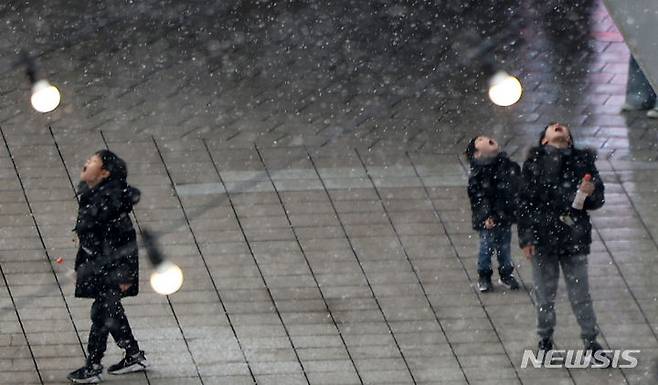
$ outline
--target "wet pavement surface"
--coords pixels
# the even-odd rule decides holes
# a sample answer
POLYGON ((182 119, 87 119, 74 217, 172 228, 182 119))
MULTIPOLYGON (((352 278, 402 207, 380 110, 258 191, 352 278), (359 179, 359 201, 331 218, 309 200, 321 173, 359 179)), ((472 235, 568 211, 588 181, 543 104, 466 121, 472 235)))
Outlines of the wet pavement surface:
MULTIPOLYGON (((658 270, 658 166, 657 162, 658 124, 638 112, 622 114, 629 52, 602 5, 582 0, 565 9, 563 2, 474 1, 453 5, 391 5, 384 2, 135 2, 111 4, 57 0, 0 5, 0 179, 0 384, 66 384, 66 374, 83 364, 91 302, 74 298, 71 270, 77 246, 72 231, 77 208, 73 192, 83 160, 97 149, 109 147, 128 161, 131 182, 143 192, 134 214, 137 227, 156 231, 165 254, 185 270, 185 286, 170 298, 155 294, 148 285, 149 263, 141 257, 141 295, 123 302, 136 335, 154 367, 146 373, 107 378, 107 382, 125 384, 553 384, 658 384, 658 270), (530 265, 511 241, 522 290, 480 294, 476 287, 477 236, 471 229, 466 183, 469 169, 461 154, 469 139, 479 132, 496 136, 515 160, 521 161, 547 122, 557 120, 571 125, 577 144, 599 150, 598 167, 606 184, 606 205, 595 213, 589 276, 603 344, 614 349, 641 349, 637 369, 520 369, 523 349, 536 347, 530 265), (29 107, 29 85, 21 69, 12 67, 22 47, 37 57, 42 73, 62 91, 62 106, 41 116, 29 107), (518 76, 525 87, 522 101, 510 108, 493 107, 483 88, 490 68, 503 68, 518 76)), ((560 282, 556 343, 559 348, 580 348, 579 331, 560 282)), ((121 356, 112 345, 104 362, 107 367, 121 356)))

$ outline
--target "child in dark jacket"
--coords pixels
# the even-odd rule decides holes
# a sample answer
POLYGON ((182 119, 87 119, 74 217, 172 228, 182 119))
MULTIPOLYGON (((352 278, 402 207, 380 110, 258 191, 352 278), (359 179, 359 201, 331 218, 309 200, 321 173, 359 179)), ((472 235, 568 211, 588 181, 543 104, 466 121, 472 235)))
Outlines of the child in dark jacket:
POLYGON ((139 282, 138 269, 138 251, 135 231, 129 214, 133 207, 139 200, 139 191, 126 183, 127 174, 125 162, 109 150, 100 150, 88 159, 81 173, 81 182, 79 188, 79 210, 75 228, 80 244, 75 263, 76 279, 75 297, 95 299, 91 309, 91 328, 89 333, 87 362, 85 366, 69 374, 68 379, 75 383, 95 383, 101 381, 102 368, 101 361, 106 349, 108 335, 112 335, 117 344, 126 351, 125 359, 107 369, 109 374, 121 374, 145 369, 148 365, 145 357, 133 335, 121 302, 121 297, 137 295, 139 282))
POLYGON ((511 256, 511 225, 516 222, 516 214, 518 191, 520 179, 520 167, 505 154, 495 140, 486 136, 477 136, 470 141, 465 152, 471 166, 471 170, 468 185, 468 193, 471 205, 473 229, 480 233, 480 248, 477 268, 479 277, 478 287, 481 292, 488 292, 493 290, 492 278, 492 256, 496 253, 499 266, 499 282, 508 288, 514 290, 518 289, 519 285, 513 274, 514 266, 511 256))
POLYGON ((541 133, 538 146, 531 149, 522 171, 523 184, 520 201, 518 232, 520 245, 526 258, 532 260, 535 299, 537 315, 537 332, 539 336, 539 351, 548 351, 553 349, 553 334, 556 323, 555 304, 560 267, 564 274, 569 300, 581 329, 581 334, 586 350, 599 351, 603 348, 597 341, 598 329, 588 285, 587 259, 590 249, 592 228, 587 210, 599 209, 604 203, 604 186, 595 164, 596 155, 594 151, 575 148, 570 130, 564 124, 550 123, 541 133), (577 196, 586 197, 582 202, 577 196))

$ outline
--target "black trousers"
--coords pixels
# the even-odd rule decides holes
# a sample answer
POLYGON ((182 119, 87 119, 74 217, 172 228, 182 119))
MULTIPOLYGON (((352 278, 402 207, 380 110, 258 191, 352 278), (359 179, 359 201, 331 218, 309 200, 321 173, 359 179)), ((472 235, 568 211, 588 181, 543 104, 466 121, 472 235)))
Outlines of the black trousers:
POLYGON ((133 335, 128 321, 125 315, 124 309, 121 303, 121 295, 118 289, 114 289, 105 291, 94 299, 91 309, 91 319, 92 323, 89 335, 88 346, 88 363, 93 364, 100 364, 106 350, 108 336, 110 333, 118 346, 126 350, 127 354, 134 354, 139 352, 138 344, 133 335))

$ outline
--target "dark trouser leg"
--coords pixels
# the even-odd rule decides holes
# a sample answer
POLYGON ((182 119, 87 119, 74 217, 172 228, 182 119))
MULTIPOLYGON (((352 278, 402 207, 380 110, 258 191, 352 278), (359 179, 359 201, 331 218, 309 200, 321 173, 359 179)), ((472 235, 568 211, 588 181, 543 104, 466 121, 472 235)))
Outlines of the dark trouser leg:
POLYGON ((596 323, 596 318, 589 290, 588 277, 588 268, 587 255, 563 256, 560 261, 565 279, 569 299, 574 313, 581 328, 581 336, 586 343, 595 341, 598 334, 598 329, 596 323))
POLYGON ((558 287, 559 269, 559 261, 557 255, 542 254, 538 252, 532 259, 535 303, 537 312, 537 332, 540 338, 551 338, 553 334, 556 322, 555 307, 555 299, 558 287))
POLYGON ((121 302, 121 295, 117 292, 111 297, 112 301, 108 308, 111 315, 110 332, 117 345, 123 349, 129 354, 134 354, 139 352, 139 347, 137 342, 134 337, 121 302))
POLYGON ((106 312, 105 297, 97 297, 94 301, 91 308, 91 319, 92 323, 89 335, 87 351, 88 351, 88 356, 87 360, 88 364, 100 364, 106 349, 108 334, 109 336, 109 330, 106 325, 106 312))
POLYGON ((121 303, 121 297, 118 291, 112 291, 104 293, 95 300, 92 306, 92 326, 89 337, 88 350, 89 355, 88 360, 91 363, 100 363, 106 349, 108 336, 110 333, 119 346, 127 351, 128 354, 136 354, 139 350, 138 344, 133 335, 123 307, 121 303))
POLYGON ((495 251, 494 246, 494 234, 492 230, 480 230, 480 247, 477 266, 478 273, 481 275, 490 276, 492 271, 491 267, 491 263, 492 255, 495 251))
POLYGON ((507 276, 511 274, 514 268, 514 267, 511 255, 511 227, 502 227, 495 230, 495 245, 499 266, 498 270, 501 277, 507 276))

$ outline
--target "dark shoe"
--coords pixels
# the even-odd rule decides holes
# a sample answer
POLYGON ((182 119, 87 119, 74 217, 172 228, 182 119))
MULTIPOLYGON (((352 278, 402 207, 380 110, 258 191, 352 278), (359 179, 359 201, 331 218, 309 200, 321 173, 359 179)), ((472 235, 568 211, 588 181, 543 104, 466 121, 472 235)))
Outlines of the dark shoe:
POLYGON ((91 384, 98 383, 102 381, 102 375, 103 367, 97 363, 93 365, 88 365, 70 373, 67 377, 71 382, 78 384, 91 384))
MULTIPOLYGON (((549 351, 553 351, 554 345, 553 347, 553 342, 552 338, 543 338, 539 340, 538 345, 538 356, 542 357, 542 361, 545 365, 547 363, 548 353, 549 351), (542 350, 544 352, 543 355, 541 355, 542 350)), ((559 355, 556 355, 554 351, 552 355, 552 357, 556 357, 559 355)))
POLYGON ((513 290, 517 290, 521 287, 515 277, 511 274, 505 276, 501 276, 499 280, 499 283, 506 287, 508 289, 513 290))
POLYGON ((108 373, 114 375, 124 374, 134 372, 146 370, 148 368, 149 364, 145 356, 144 351, 139 351, 139 353, 132 355, 125 354, 127 355, 118 363, 109 367, 108 369, 108 373))
POLYGON ((591 363, 598 366, 600 368, 609 368, 611 365, 611 360, 609 356, 604 352, 600 352, 599 355, 606 358, 604 361, 596 357, 595 354, 596 352, 604 350, 604 349, 597 341, 585 342, 585 349, 587 355, 592 354, 592 359, 591 363))
POLYGON ((493 285, 491 279, 491 273, 486 273, 479 272, 478 287, 479 291, 482 292, 489 292, 493 291, 493 285))
POLYGON ((538 350, 540 351, 545 350, 543 351, 548 351, 553 350, 553 342, 551 338, 541 338, 538 344, 538 350))

